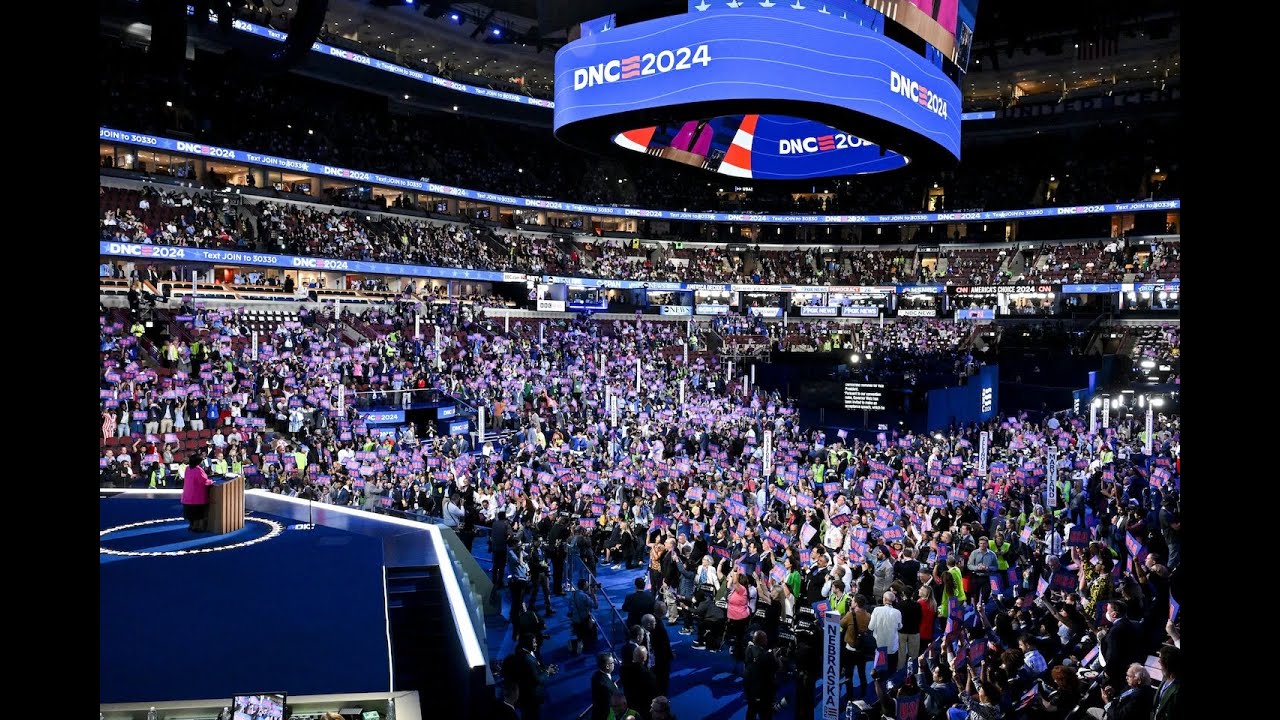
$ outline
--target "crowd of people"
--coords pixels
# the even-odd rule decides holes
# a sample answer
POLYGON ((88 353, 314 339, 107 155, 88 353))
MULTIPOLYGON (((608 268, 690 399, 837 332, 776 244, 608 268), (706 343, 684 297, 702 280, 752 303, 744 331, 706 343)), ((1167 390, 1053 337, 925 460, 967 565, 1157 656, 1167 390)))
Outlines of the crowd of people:
POLYGON ((953 250, 941 270, 913 247, 879 251, 841 248, 805 248, 788 251, 687 246, 666 241, 644 248, 639 242, 610 238, 568 240, 543 234, 500 229, 485 229, 402 214, 365 212, 262 199, 246 205, 229 205, 217 193, 149 185, 137 190, 102 185, 100 189, 100 236, 102 240, 208 248, 249 249, 276 253, 488 270, 657 281, 871 285, 923 282, 952 284, 987 283, 1110 281, 1133 272, 1136 279, 1177 271, 1178 242, 1137 245, 1118 239, 1091 244, 1050 248, 953 250), (1004 268, 1009 251, 1028 254, 1023 271, 1015 274, 1004 268), (1099 272, 1092 261, 1080 262, 1095 253, 1099 272))
POLYGON ((909 168, 872 182, 844 181, 824 184, 825 195, 786 189, 724 194, 702 171, 639 155, 608 160, 565 151, 548 130, 450 113, 395 115, 386 101, 349 88, 299 76, 252 79, 223 64, 192 62, 185 72, 185 85, 177 88, 156 78, 141 53, 104 39, 101 97, 105 125, 127 130, 163 134, 176 127, 191 133, 198 141, 286 157, 512 195, 669 209, 787 212, 862 213, 920 211, 933 182, 946 189, 942 202, 932 201, 934 211, 1119 202, 1168 196, 1143 182, 1151 170, 1144 155, 1127 151, 1135 145, 1146 145, 1173 177, 1177 172, 1176 129, 1159 120, 1118 122, 1002 140, 964 141, 962 166, 939 173, 923 173, 909 168))
MULTIPOLYGON (((478 311, 431 308, 422 338, 413 337, 413 302, 401 302, 345 319, 331 306, 303 310, 261 342, 256 357, 237 330, 237 312, 194 306, 179 308, 178 339, 156 349, 120 310, 102 314, 102 436, 129 439, 102 457, 103 483, 176 486, 192 451, 213 476, 242 473, 253 487, 370 509, 444 518, 470 544, 478 526, 491 525, 495 581, 510 586, 509 614, 518 656, 505 665, 514 704, 533 718, 542 700, 519 654, 536 658, 553 596, 564 591, 566 559, 572 552, 585 567, 604 573, 598 561, 645 570, 624 608, 631 636, 617 681, 595 697, 653 718, 669 692, 670 658, 659 637, 676 624, 708 651, 722 647, 744 666, 748 704, 771 707, 785 686, 803 711, 817 678, 814 606, 841 611, 851 695, 880 705, 918 701, 926 717, 957 703, 981 717, 1063 716, 1097 684, 1113 707, 1127 700, 1128 671, 1177 633, 1176 603, 1180 578, 1179 426, 1177 417, 1159 418, 1154 458, 1140 456, 1141 426, 1131 415, 1090 433, 1083 419, 1065 414, 1040 423, 1021 414, 926 435, 890 432, 864 440, 805 428, 783 397, 727 379, 720 363, 681 359, 686 325, 678 322, 519 321, 507 333, 478 311), (438 392, 490 410, 496 442, 401 429, 387 434, 361 422, 357 407, 398 404, 406 391, 438 392), (214 430, 207 442, 178 439, 184 428, 214 430), (359 328, 365 340, 353 346, 342 341, 342 326, 359 328), (1050 449, 1057 455, 1056 484, 1047 482, 1050 449), (1095 678, 1094 647, 1107 663, 1095 678), (980 431, 989 437, 983 464, 980 431)), ((908 356, 948 342, 934 322, 911 329, 861 328, 908 356)), ((586 585, 568 612, 584 650, 595 645, 582 603, 594 595, 586 585)), ((1165 672, 1175 678, 1176 656, 1162 650, 1165 672)))

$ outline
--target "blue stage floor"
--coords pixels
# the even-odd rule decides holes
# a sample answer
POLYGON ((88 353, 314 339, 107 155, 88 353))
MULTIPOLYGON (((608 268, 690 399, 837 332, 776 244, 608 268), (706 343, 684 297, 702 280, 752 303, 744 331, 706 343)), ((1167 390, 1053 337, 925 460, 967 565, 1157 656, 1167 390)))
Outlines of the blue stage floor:
POLYGON ((100 530, 130 526, 103 535, 100 546, 116 554, 100 553, 100 703, 226 698, 245 692, 286 691, 291 695, 387 691, 391 685, 382 569, 384 558, 382 539, 320 526, 312 530, 288 529, 298 520, 251 511, 244 530, 218 537, 188 532, 177 496, 150 499, 116 496, 100 500, 100 530))

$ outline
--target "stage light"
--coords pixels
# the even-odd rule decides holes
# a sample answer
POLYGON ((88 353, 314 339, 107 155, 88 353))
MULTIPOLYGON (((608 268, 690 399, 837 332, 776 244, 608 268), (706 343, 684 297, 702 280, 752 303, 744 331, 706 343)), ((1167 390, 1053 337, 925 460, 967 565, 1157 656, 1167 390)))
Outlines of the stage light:
POLYGON ((1152 398, 1151 403, 1152 407, 1158 408, 1164 405, 1164 398, 1155 397, 1157 398, 1152 398))
POLYGON ((495 27, 491 29, 491 34, 495 37, 501 37, 501 30, 502 29, 495 27))
POLYGON ((458 13, 452 13, 450 16, 451 21, 455 22, 459 22, 460 21, 460 17, 458 13))

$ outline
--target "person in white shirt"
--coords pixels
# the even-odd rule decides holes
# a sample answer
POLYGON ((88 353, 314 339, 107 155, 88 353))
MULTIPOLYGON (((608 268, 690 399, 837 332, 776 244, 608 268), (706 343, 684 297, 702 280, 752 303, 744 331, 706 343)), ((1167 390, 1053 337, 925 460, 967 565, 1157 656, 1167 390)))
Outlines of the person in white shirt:
POLYGON ((342 447, 337 453, 338 464, 345 465, 348 460, 354 459, 355 451, 349 447, 342 447))
POLYGON ((828 522, 827 530, 824 535, 823 544, 834 553, 838 553, 840 549, 844 539, 841 526, 828 522))
POLYGON ((448 498, 444 505, 443 515, 444 525, 451 528, 458 529, 461 527, 465 518, 465 512, 462 506, 459 496, 455 493, 448 498))
POLYGON ((713 588, 713 592, 719 590, 720 583, 718 572, 714 566, 710 555, 704 555, 696 575, 696 582, 699 584, 710 584, 713 588))
POLYGON ((901 613, 895 606, 897 598, 893 591, 888 591, 883 594, 882 605, 875 608, 872 612, 869 627, 876 639, 877 647, 887 648, 888 671, 891 676, 896 671, 899 639, 899 632, 902 627, 902 618, 901 613))
POLYGON ((835 581, 840 581, 845 588, 854 588, 852 570, 847 561, 847 553, 832 551, 831 556, 835 558, 834 564, 830 567, 830 571, 824 584, 822 590, 823 597, 828 597, 831 593, 832 587, 835 581))

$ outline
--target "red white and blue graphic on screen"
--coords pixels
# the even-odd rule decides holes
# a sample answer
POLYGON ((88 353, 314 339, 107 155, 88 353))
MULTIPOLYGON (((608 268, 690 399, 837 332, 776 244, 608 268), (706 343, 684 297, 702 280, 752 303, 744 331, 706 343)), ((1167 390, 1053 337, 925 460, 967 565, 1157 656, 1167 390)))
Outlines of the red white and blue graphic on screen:
POLYGON ((909 159, 895 152, 883 149, 868 141, 818 122, 782 116, 748 114, 743 116, 720 118, 644 128, 618 134, 613 138, 615 143, 625 148, 653 155, 665 156, 664 150, 674 149, 687 155, 676 159, 722 174, 741 178, 787 180, 875 173, 898 169, 908 164, 909 159))

